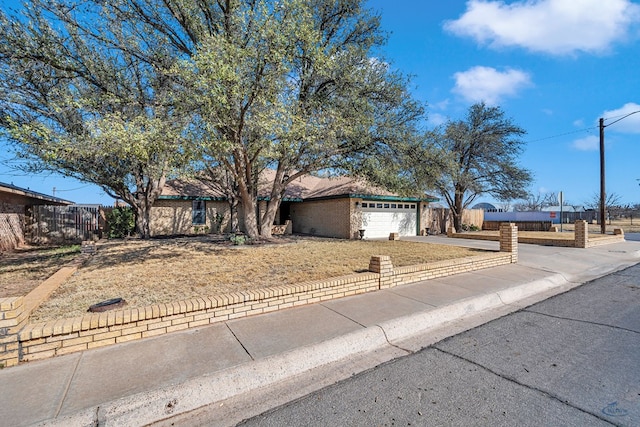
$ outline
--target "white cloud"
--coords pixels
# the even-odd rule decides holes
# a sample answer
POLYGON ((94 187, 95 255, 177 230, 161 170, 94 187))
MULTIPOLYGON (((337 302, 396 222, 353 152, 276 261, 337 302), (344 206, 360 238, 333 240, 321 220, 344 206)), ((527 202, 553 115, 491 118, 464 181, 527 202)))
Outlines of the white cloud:
POLYGON ((583 119, 578 119, 573 122, 573 126, 581 128, 585 127, 585 124, 583 119))
POLYGON ((435 127, 439 126, 447 122, 449 119, 448 117, 442 114, 436 113, 430 113, 428 116, 428 123, 435 127))
POLYGON ((493 48, 508 47, 520 47, 528 50, 556 55, 572 54, 580 51, 592 53, 606 52, 614 42, 624 40, 631 32, 632 24, 640 22, 640 6, 628 0, 534 0, 520 1, 507 4, 503 1, 479 0, 468 0, 466 11, 459 19, 445 22, 444 28, 455 35, 471 37, 481 44, 488 45, 493 48))
POLYGON ((578 150, 583 151, 592 151, 599 150, 599 137, 597 136, 592 135, 576 140, 572 143, 572 147, 578 150))
POLYGON ((605 111, 601 117, 605 118, 604 124, 607 126, 613 124, 609 130, 620 133, 640 133, 640 113, 631 114, 640 110, 640 105, 632 102, 626 104, 617 110, 605 111), (621 121, 614 123, 617 120, 621 121))
POLYGON ((436 109, 443 110, 447 110, 449 106, 450 102, 450 100, 448 99, 444 99, 446 100, 443 100, 434 104, 430 104, 433 105, 436 109))
POLYGON ((464 72, 458 72, 454 74, 455 86, 451 91, 460 95, 468 101, 475 102, 483 101, 491 105, 495 105, 503 98, 507 96, 515 96, 520 89, 531 86, 531 79, 529 74, 520 70, 512 69, 507 69, 503 72, 497 70, 491 67, 475 66, 464 72))

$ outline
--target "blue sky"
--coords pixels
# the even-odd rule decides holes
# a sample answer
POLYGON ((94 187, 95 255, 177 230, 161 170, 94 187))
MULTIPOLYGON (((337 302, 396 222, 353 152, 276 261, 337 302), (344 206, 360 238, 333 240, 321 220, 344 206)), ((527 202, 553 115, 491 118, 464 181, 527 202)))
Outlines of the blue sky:
MULTIPOLYGON (((533 172, 534 180, 530 190, 535 193, 563 191, 565 200, 573 204, 583 204, 599 193, 598 117, 611 118, 605 124, 640 108, 640 2, 625 0, 550 0, 502 1, 368 0, 367 5, 381 13, 383 29, 389 33, 388 43, 383 52, 384 59, 403 72, 412 76, 412 91, 415 97, 428 105, 428 126, 435 126, 449 119, 461 119, 471 104, 481 101, 500 106, 513 121, 526 130, 526 148, 520 164, 533 172)), ((624 203, 640 204, 640 112, 605 128, 607 193, 616 193, 624 203)), ((26 176, 0 165, 0 180, 51 195, 56 187, 56 196, 80 203, 112 203, 111 199, 94 186, 58 176, 26 176)), ((9 157, 4 149, 0 154, 1 159, 9 157)), ((493 201, 489 196, 477 201, 493 201)))
MULTIPOLYGON (((414 93, 417 98, 428 103, 429 125, 437 125, 448 119, 461 119, 471 104, 482 101, 502 107, 508 117, 525 129, 526 150, 521 157, 521 165, 532 171, 535 180, 531 187, 532 193, 563 192, 565 201, 580 205, 599 193, 599 118, 617 117, 640 109, 640 3, 625 0, 433 1, 389 0, 369 0, 368 5, 381 13, 383 28, 390 33, 385 52, 386 58, 396 68, 413 76, 414 93)), ((640 112, 605 128, 606 185, 608 193, 616 193, 624 203, 640 203, 640 128, 640 112)), ((478 201, 492 201, 490 196, 478 201)))

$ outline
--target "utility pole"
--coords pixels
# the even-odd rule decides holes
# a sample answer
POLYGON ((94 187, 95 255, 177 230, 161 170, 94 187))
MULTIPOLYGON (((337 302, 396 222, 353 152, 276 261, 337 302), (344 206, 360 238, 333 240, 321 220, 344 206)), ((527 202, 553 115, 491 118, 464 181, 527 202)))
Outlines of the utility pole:
POLYGON ((600 213, 601 233, 606 234, 605 213, 605 202, 606 198, 605 193, 605 165, 604 142, 604 129, 606 126, 610 126, 632 115, 640 113, 640 109, 627 114, 621 117, 605 126, 603 117, 599 119, 600 152, 600 213))
POLYGON ((600 224, 601 234, 606 234, 605 211, 605 162, 604 139, 604 118, 599 118, 599 133, 600 155, 600 224))

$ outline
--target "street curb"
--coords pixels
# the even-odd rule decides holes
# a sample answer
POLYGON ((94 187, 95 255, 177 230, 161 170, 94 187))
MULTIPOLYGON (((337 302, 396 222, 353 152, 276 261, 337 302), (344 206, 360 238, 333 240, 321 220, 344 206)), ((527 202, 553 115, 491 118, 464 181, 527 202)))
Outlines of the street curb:
MULTIPOLYGON (((144 392, 129 396, 72 414, 36 424, 40 426, 92 426, 99 425, 136 426, 154 423, 264 387, 286 380, 315 368, 352 357, 392 347, 401 342, 428 332, 456 320, 512 305, 537 295, 563 292, 570 283, 560 273, 515 287, 463 300, 449 305, 388 321, 322 342, 240 365, 184 382, 167 389, 144 392)), ((571 287, 580 285, 576 282, 571 287)), ((520 307, 513 307, 514 312, 520 307)))
MULTIPOLYGON (((451 322, 492 310, 515 304, 520 301, 526 300, 535 295, 546 294, 553 290, 564 291, 569 282, 560 274, 556 274, 514 287, 505 289, 476 297, 467 298, 443 307, 402 317, 385 322, 379 325, 384 331, 389 342, 395 344, 408 340, 415 336, 424 334, 445 324, 451 322)), ((514 311, 520 307, 513 307, 514 311)))
POLYGON ((136 426, 145 425, 165 419, 266 386, 282 381, 310 370, 316 367, 338 361, 347 357, 375 351, 389 345, 382 330, 377 327, 370 327, 322 342, 258 360, 184 382, 168 389, 143 392, 71 414, 37 424, 41 426, 92 426, 99 425, 136 426))

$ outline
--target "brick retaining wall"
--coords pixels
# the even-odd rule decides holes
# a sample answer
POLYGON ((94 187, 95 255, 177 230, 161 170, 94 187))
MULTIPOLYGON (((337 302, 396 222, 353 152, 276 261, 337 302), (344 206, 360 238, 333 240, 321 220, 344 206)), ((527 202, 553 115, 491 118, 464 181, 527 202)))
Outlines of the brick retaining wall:
MULTIPOLYGON (((575 235, 574 239, 555 239, 546 237, 541 238, 517 236, 518 243, 534 244, 548 246, 583 248, 589 248, 602 245, 620 242, 624 242, 624 234, 621 229, 615 229, 613 235, 601 236, 590 239, 588 233, 588 225, 586 221, 582 220, 575 221, 575 235)), ((455 233, 451 228, 448 232, 448 237, 479 240, 501 241, 502 237, 487 234, 461 233, 455 233)), ((509 223, 502 223, 503 225, 509 223)))
MULTIPOLYGON (((176 302, 88 314, 84 316, 32 324, 27 323, 28 314, 37 306, 26 297, 0 299, 0 365, 11 366, 24 361, 30 361, 163 334, 184 329, 202 326, 219 322, 378 290, 415 282, 517 262, 517 251, 515 258, 513 252, 491 252, 485 254, 454 260, 394 268, 389 257, 383 255, 371 257, 369 272, 353 274, 335 278, 299 284, 232 293, 211 297, 201 297, 176 302)), ((42 296, 52 290, 50 285, 41 290, 35 289, 42 296)), ((517 242, 517 229, 506 227, 504 233, 515 233, 517 242)), ((504 238, 513 241, 512 234, 504 238)))

